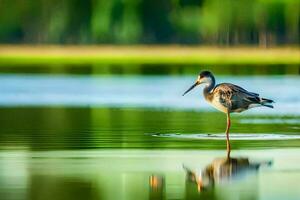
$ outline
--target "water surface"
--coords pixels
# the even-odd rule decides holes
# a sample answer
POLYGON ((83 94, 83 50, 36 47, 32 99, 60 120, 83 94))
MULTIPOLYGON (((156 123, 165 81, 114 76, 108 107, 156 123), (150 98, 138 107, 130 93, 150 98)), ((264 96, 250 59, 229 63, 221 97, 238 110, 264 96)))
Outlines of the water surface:
MULTIPOLYGON (((118 73, 111 75, 105 73, 79 74, 51 73, 4 73, 0 74, 0 199, 73 199, 138 199, 142 200, 147 199, 243 199, 260 200, 299 199, 298 181, 300 177, 300 122, 300 79, 294 72, 299 68, 292 66, 293 73, 281 73, 282 67, 270 66, 262 73, 257 73, 260 67, 255 67, 253 75, 249 76, 249 68, 228 68, 232 71, 217 76, 217 82, 233 82, 251 91, 259 93, 264 97, 273 99, 276 103, 274 109, 264 108, 253 109, 243 113, 232 115, 232 160, 224 161, 226 145, 223 134, 226 124, 226 116, 210 107, 203 99, 201 86, 182 98, 182 93, 194 82, 196 77, 186 73, 179 75, 170 71, 153 75, 147 74, 147 67, 141 68, 146 73, 122 75, 118 73), (238 69, 239 76, 225 75, 238 69)), ((282 70, 289 72, 289 67, 282 70)), ((186 66, 181 69, 189 71, 186 66)), ((181 71, 178 65, 175 69, 181 71)))
POLYGON ((223 151, 171 150, 102 150, 54 151, 32 152, 27 150, 17 151, 0 151, 0 164, 1 168, 0 175, 1 180, 0 194, 3 199, 103 199, 111 200, 120 199, 204 199, 230 200, 235 199, 257 199, 266 200, 270 199, 277 200, 283 199, 298 200, 300 195, 298 181, 300 177, 300 170, 299 149, 278 150, 265 150, 263 155, 258 150, 242 151, 235 151, 233 157, 249 160, 253 165, 246 168, 239 165, 233 165, 239 167, 231 174, 215 177, 213 184, 208 183, 208 179, 202 176, 204 186, 199 189, 190 176, 184 169, 183 165, 200 174, 215 158, 221 158, 225 156, 223 151), (252 168, 259 163, 259 168, 252 168))
MULTIPOLYGON (((203 87, 199 86, 193 91, 184 97, 181 96, 187 88, 194 83, 196 76, 134 76, 130 75, 126 76, 114 75, 115 76, 96 75, 92 76, 86 75, 36 75, 28 74, 24 75, 6 74, 0 76, 1 83, 0 90, 1 96, 0 105, 7 106, 31 106, 45 106, 54 105, 82 107, 86 106, 107 107, 135 107, 166 108, 175 109, 212 110, 211 106, 205 102, 202 96, 202 91, 203 87)), ((300 91, 298 87, 300 80, 298 76, 286 75, 276 76, 217 76, 217 83, 230 82, 239 85, 250 91, 259 93, 263 96, 274 100, 276 103, 275 109, 252 109, 249 113, 278 114, 300 114, 300 91)))

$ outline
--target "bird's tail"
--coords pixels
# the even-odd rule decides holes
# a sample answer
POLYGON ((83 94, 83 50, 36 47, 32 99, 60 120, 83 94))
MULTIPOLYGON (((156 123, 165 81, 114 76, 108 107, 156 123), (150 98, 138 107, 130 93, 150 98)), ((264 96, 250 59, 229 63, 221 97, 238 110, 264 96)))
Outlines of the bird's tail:
POLYGON ((275 103, 273 100, 264 98, 261 98, 260 100, 260 104, 267 107, 272 108, 274 108, 273 105, 270 104, 275 103))

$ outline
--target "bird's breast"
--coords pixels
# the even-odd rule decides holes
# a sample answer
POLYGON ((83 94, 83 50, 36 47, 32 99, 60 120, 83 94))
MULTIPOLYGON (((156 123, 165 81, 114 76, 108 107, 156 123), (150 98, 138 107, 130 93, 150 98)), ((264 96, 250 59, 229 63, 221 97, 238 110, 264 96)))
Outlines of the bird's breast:
POLYGON ((207 100, 210 104, 218 110, 222 112, 227 113, 228 108, 223 104, 222 104, 217 96, 213 96, 215 97, 210 100, 207 100))

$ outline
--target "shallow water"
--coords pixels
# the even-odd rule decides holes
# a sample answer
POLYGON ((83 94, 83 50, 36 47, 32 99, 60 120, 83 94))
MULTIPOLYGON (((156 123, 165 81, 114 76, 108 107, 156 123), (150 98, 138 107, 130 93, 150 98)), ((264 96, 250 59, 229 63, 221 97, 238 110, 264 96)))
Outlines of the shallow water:
POLYGON ((224 157, 224 152, 212 150, 207 151, 189 150, 98 150, 54 151, 32 152, 28 150, 16 151, 0 151, 0 164, 1 168, 0 175, 0 194, 3 199, 103 199, 111 200, 120 199, 204 199, 244 199, 279 200, 284 199, 295 200, 299 199, 300 193, 299 189, 300 167, 299 149, 277 149, 275 150, 264 150, 263 154, 260 150, 240 151, 235 151, 233 157, 250 161, 246 163, 234 164, 235 170, 230 170, 224 165, 213 165, 217 173, 219 169, 230 174, 216 174, 214 178, 208 178, 204 172, 206 167, 215 159, 224 157), (199 188, 192 178, 185 170, 183 166, 196 173, 197 180, 203 180, 203 185, 199 188), (202 172, 203 176, 198 176, 202 172))
POLYGON ((246 112, 232 115, 231 144, 233 149, 231 162, 221 163, 218 159, 214 177, 209 177, 206 172, 207 166, 217 159, 226 155, 226 146, 223 133, 226 125, 226 116, 210 107, 203 99, 200 87, 184 97, 180 96, 193 82, 196 77, 188 75, 153 75, 149 76, 137 75, 123 75, 83 74, 79 75, 57 74, 9 74, 0 74, 0 123, 0 199, 122 199, 250 199, 254 200, 281 199, 299 199, 300 157, 300 80, 298 75, 288 75, 218 76, 218 82, 231 82, 242 86, 251 91, 260 93, 264 97, 275 99, 275 109, 263 108, 256 108, 246 112))
MULTIPOLYGON (((6 107, 0 109, 1 132, 0 137, 0 144, 2 149, 13 149, 11 148, 38 150, 81 149, 98 148, 179 148, 184 149, 188 148, 201 149, 225 149, 225 142, 221 140, 211 140, 208 138, 200 141, 194 138, 192 134, 219 134, 224 131, 226 124, 226 117, 223 113, 217 112, 200 112, 177 110, 165 110, 145 108, 96 108, 92 107, 88 108, 81 107, 77 108, 67 107, 6 107), (176 137, 154 137, 153 134, 171 134, 177 133, 187 137, 193 137, 188 140, 176 137)), ((261 114, 257 115, 248 115, 246 113, 239 115, 232 115, 232 124, 231 133, 243 135, 248 134, 259 134, 295 136, 294 139, 279 140, 273 137, 274 140, 244 140, 240 141, 232 140, 233 148, 265 148, 288 147, 300 147, 300 139, 296 139, 299 136, 300 124, 294 124, 284 123, 287 120, 300 120, 299 115, 276 116, 272 115, 262 116, 261 114), (250 124, 245 124, 245 120, 261 120, 270 120, 265 123, 250 124), (269 123, 273 120, 278 121, 282 121, 283 123, 269 123)))
MULTIPOLYGON (((244 134, 246 133, 230 133, 230 139, 231 141, 240 140, 260 140, 258 141, 265 140, 295 140, 300 139, 300 135, 296 134, 266 134, 250 133, 244 134)), ((154 134, 151 136, 157 137, 170 138, 187 139, 208 140, 226 140, 226 135, 223 133, 214 134, 210 133, 202 134, 191 134, 170 133, 166 134, 154 134)))
MULTIPOLYGON (((41 107, 5 107, 0 110, 1 129, 0 140, 0 196, 4 199, 105 199, 109 200, 120 199, 206 199, 255 199, 259 200, 276 199, 288 199, 295 200, 299 198, 298 182, 300 175, 300 154, 299 124, 279 123, 288 120, 299 120, 299 116, 295 115, 289 116, 233 115, 232 126, 233 139, 231 143, 233 148, 232 157, 248 159, 255 163, 262 163, 259 169, 248 166, 239 166, 233 163, 235 171, 226 172, 224 176, 217 176, 213 179, 198 175, 216 158, 225 157, 225 140, 212 140, 208 138, 199 139, 192 137, 197 134, 219 135, 224 129, 226 120, 224 114, 217 112, 203 112, 132 108, 101 108, 41 107), (199 187, 185 170, 183 165, 197 174, 198 179, 203 177, 203 186, 199 187), (173 137, 155 137, 152 133, 169 134, 175 132, 187 138, 173 137), (250 135, 256 136, 256 141, 250 138, 242 140, 234 140, 235 137, 250 135), (267 140, 258 137, 263 134, 273 136, 267 140), (255 120, 248 124, 244 122, 254 119, 264 119, 256 124, 255 120), (263 163, 273 163, 268 165, 263 163)), ((219 166, 219 171, 229 170, 226 166, 219 166)))

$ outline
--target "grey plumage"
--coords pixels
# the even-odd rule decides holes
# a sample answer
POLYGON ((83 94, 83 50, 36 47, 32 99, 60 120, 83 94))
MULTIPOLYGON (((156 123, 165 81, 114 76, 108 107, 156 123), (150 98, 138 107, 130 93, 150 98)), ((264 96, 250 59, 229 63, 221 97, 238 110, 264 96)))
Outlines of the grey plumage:
POLYGON ((250 92, 239 86, 229 83, 222 83, 215 86, 211 92, 210 90, 210 94, 206 94, 209 96, 218 97, 219 98, 219 102, 227 108, 228 108, 229 112, 241 112, 250 108, 260 106, 264 106, 272 108, 274 107, 270 104, 274 102, 273 100, 268 99, 259 97, 259 94, 252 92, 250 92))

